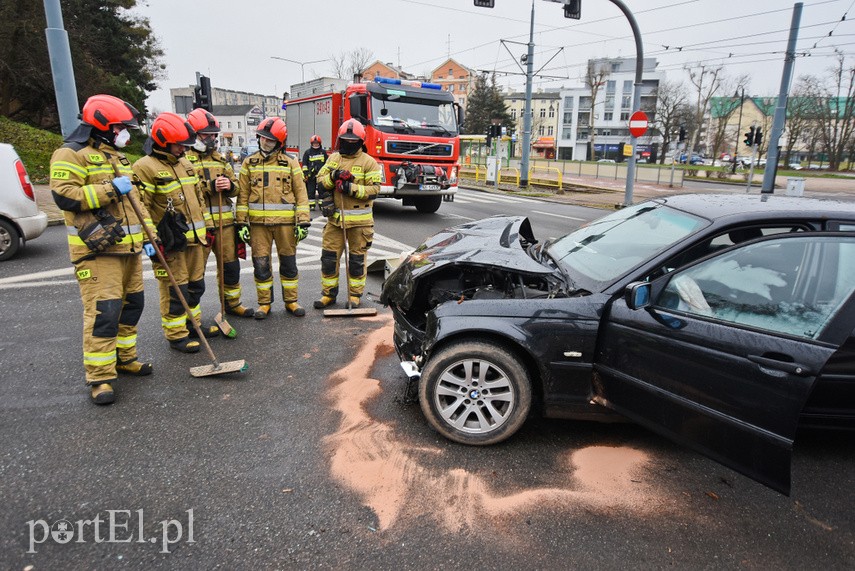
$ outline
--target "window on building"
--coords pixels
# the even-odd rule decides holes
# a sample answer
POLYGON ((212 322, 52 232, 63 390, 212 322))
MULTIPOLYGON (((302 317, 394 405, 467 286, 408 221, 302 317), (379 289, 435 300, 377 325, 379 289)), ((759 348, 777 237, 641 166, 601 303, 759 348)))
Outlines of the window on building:
POLYGON ((584 110, 586 111, 591 109, 591 97, 589 96, 584 96, 579 98, 579 108, 580 110, 584 110))
POLYGON ((538 130, 538 134, 539 136, 543 136, 544 134, 544 126, 540 126, 538 130))
POLYGON ((549 118, 554 118, 555 116, 555 110, 553 105, 550 105, 548 115, 549 118))
POLYGON ((449 79, 453 79, 453 68, 449 68, 448 73, 448 75, 449 79))
POLYGON ((633 86, 633 82, 628 80, 627 80, 623 82, 623 94, 626 95, 630 95, 632 94, 633 86))
POLYGON ((517 110, 515 109, 511 109, 511 116, 514 121, 517 119, 517 110))
POLYGON ((580 111, 578 115, 578 124, 581 126, 587 126, 590 121, 590 116, 589 111, 580 111))
POLYGON ((562 130, 562 138, 565 139, 572 139, 573 137, 573 128, 571 127, 567 127, 565 126, 562 130))
POLYGON ((588 140, 589 138, 589 132, 587 131, 580 131, 577 135, 577 140, 588 140))
POLYGON ((614 94, 616 89, 616 81, 614 80, 608 80, 606 83, 606 93, 609 94, 614 94))
POLYGON ((604 111, 614 111, 615 99, 614 95, 608 95, 605 97, 604 106, 604 111))
POLYGON ((603 116, 604 121, 612 121, 613 119, 613 112, 605 112, 603 116))
POLYGON ((563 115, 563 124, 566 125, 572 125, 573 121, 573 112, 571 111, 565 111, 563 115))
POLYGON ((611 130, 606 129, 604 130, 600 130, 599 133, 600 135, 607 136, 611 136, 612 133, 611 130))
POLYGON ((623 121, 628 121, 629 119, 629 112, 624 112, 622 111, 620 115, 620 120, 623 121))
POLYGON ((242 128, 241 123, 239 120, 237 123, 237 127, 235 128, 240 129, 242 128))
POLYGON ((541 118, 545 118, 546 116, 546 110, 545 108, 541 108, 539 112, 539 117, 541 118))
POLYGON ((454 86, 455 85, 451 84, 449 85, 448 86, 448 91, 450 92, 454 92, 454 86))
POLYGON ((227 128, 229 128, 230 130, 231 126, 231 122, 229 122, 231 121, 227 122, 227 128))
POLYGON ((574 105, 574 98, 571 96, 566 96, 564 99, 564 106, 566 110, 571 110, 572 112, 574 105))
POLYGON ((553 136, 554 134, 554 127, 552 126, 548 126, 547 131, 547 136, 553 136))
POLYGON ((629 110, 631 107, 631 96, 625 94, 622 98, 621 105, 621 109, 624 110, 629 110))

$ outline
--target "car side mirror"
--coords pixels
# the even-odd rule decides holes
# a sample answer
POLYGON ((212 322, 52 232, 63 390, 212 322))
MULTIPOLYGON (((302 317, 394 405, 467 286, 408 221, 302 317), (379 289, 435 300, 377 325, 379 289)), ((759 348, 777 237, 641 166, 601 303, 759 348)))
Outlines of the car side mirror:
POLYGON ((455 102, 454 105, 456 109, 457 120, 458 126, 458 131, 460 131, 464 123, 465 117, 465 112, 462 106, 455 102))
POLYGON ((626 286, 624 295, 626 304, 630 309, 635 310, 646 308, 651 304, 651 284, 648 282, 632 282, 626 286))
POLYGON ((367 122, 366 106, 365 97, 359 94, 353 94, 348 99, 351 117, 352 117, 364 124, 367 122))

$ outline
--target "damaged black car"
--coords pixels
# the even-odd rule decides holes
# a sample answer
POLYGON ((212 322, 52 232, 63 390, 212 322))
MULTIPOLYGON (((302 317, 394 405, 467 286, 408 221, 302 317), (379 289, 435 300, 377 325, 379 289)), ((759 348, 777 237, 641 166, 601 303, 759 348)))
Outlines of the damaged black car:
POLYGON ((395 322, 394 343, 408 377, 417 379, 421 409, 432 427, 452 441, 473 445, 497 444, 515 434, 532 410, 549 417, 610 421, 629 418, 786 494, 790 489, 790 458, 796 430, 801 427, 855 429, 855 203, 771 195, 704 195, 662 197, 619 210, 554 240, 540 242, 526 217, 495 217, 447 229, 426 240, 391 273, 385 282, 381 301, 392 308, 395 322))

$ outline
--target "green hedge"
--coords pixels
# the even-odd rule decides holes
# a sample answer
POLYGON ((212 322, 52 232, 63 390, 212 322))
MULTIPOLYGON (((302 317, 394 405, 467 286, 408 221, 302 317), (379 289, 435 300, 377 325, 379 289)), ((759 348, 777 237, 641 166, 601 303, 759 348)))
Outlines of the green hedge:
MULTIPOLYGON (((63 144, 61 135, 12 121, 4 117, 0 117, 0 142, 12 144, 26 167, 32 182, 38 184, 48 184, 49 170, 50 159, 54 150, 63 144)), ((144 138, 137 132, 132 132, 133 141, 125 150, 125 154, 132 163, 142 155, 142 145, 144 138)))

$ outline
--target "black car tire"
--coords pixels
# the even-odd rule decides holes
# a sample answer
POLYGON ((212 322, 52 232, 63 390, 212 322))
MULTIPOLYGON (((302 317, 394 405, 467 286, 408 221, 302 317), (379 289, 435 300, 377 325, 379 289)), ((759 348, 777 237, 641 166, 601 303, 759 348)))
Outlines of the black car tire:
POLYGON ((21 236, 17 228, 12 224, 6 220, 0 218, 0 261, 4 261, 13 257, 19 251, 21 244, 21 236))
POLYGON ((506 346, 475 341, 461 341, 445 347, 432 356, 423 370, 419 385, 419 395, 422 411, 433 428, 450 440, 467 445, 488 445, 498 443, 512 436, 524 423, 531 407, 532 393, 529 375, 520 360, 506 346), (485 384, 479 381, 482 367, 487 367, 485 384))
POLYGON ((441 195, 418 197, 414 198, 414 204, 418 212, 423 213, 433 213, 437 211, 441 205, 442 199, 441 195))

